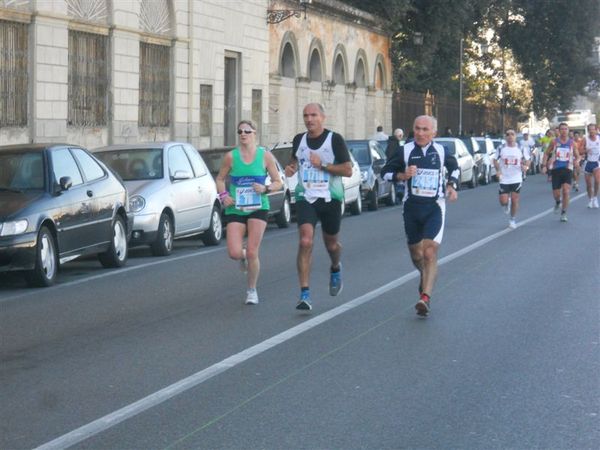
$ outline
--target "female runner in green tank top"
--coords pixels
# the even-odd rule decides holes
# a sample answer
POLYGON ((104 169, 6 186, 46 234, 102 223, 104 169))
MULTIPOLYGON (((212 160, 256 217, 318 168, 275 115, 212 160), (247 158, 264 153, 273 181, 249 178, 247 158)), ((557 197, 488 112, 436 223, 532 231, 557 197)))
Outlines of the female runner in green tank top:
POLYGON ((233 259, 241 262, 242 270, 247 272, 247 285, 246 304, 257 304, 259 300, 256 287, 260 269, 259 249, 267 223, 267 213, 269 209, 268 192, 282 189, 282 184, 273 155, 262 147, 256 147, 256 127, 251 120, 242 120, 238 125, 239 145, 225 155, 216 182, 219 197, 225 210, 228 255, 233 259), (266 185, 267 173, 271 179, 271 184, 266 185), (227 189, 225 181, 229 176, 229 189, 227 189), (247 234, 246 246, 244 246, 244 238, 247 234))

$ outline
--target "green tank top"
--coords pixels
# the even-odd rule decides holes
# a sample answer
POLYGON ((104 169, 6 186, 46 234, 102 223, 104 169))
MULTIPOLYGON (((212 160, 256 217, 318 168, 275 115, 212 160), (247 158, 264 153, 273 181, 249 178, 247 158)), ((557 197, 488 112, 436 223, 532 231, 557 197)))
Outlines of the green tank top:
POLYGON ((267 173, 264 160, 265 152, 264 147, 257 147, 255 158, 251 163, 243 162, 240 150, 237 146, 232 152, 232 167, 230 173, 230 179, 229 192, 231 196, 235 201, 235 205, 227 207, 225 211, 226 214, 248 215, 257 210, 269 210, 270 206, 267 194, 259 194, 254 191, 252 187, 253 183, 265 184, 267 173))

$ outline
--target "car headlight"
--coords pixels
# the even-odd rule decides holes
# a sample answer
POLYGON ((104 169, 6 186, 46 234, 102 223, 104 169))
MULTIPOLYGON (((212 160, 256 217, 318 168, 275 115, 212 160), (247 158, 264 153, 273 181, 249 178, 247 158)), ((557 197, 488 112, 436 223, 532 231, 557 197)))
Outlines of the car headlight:
POLYGON ((24 233, 27 229, 28 225, 28 221, 24 219, 22 220, 7 222, 0 224, 0 236, 7 236, 16 235, 24 233))
POLYGON ((130 197, 129 202, 130 211, 134 213, 136 213, 144 209, 146 202, 144 198, 139 195, 135 195, 130 197))

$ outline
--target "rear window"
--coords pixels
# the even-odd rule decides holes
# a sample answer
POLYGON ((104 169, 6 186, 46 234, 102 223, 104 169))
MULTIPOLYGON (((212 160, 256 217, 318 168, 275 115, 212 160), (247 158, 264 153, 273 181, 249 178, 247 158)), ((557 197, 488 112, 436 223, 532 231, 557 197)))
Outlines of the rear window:
POLYGON ((369 148, 368 141, 363 141, 359 142, 347 141, 347 145, 348 149, 357 161, 359 165, 367 165, 371 164, 371 157, 369 148))
POLYGON ((102 152, 95 153, 95 156, 117 173, 125 181, 159 179, 163 178, 163 152, 162 148, 149 149, 126 149, 102 152))
POLYGON ((439 144, 446 148, 450 155, 456 155, 456 151, 455 142, 453 141, 437 141, 439 144))

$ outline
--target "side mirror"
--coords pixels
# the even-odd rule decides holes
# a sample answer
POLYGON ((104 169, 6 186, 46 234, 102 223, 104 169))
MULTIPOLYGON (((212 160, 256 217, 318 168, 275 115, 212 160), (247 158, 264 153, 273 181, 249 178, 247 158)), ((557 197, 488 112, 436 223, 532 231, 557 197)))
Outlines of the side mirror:
POLYGON ((192 178, 192 174, 188 171, 182 170, 177 170, 172 177, 173 181, 190 179, 192 178))
POLYGON ((60 178, 59 183, 61 191, 65 191, 71 188, 72 186, 72 181, 71 177, 65 176, 60 178))

